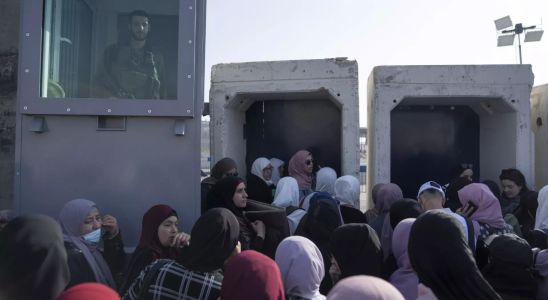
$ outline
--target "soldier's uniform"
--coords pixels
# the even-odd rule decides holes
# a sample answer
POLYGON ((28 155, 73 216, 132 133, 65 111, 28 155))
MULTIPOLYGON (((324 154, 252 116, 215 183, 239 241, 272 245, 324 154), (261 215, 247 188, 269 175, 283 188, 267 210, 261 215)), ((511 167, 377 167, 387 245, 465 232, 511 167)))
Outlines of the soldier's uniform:
POLYGON ((164 62, 161 54, 144 47, 140 49, 134 49, 124 45, 114 44, 107 47, 99 64, 96 74, 93 79, 91 93, 92 98, 107 98, 136 99, 166 99, 166 88, 164 70, 164 62))

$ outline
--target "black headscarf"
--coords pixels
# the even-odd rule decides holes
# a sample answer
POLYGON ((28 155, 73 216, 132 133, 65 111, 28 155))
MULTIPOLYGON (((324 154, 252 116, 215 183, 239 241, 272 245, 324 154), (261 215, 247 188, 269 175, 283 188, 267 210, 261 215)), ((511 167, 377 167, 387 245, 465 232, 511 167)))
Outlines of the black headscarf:
POLYGON ((442 211, 430 211, 417 218, 411 230, 409 239, 408 254, 412 268, 418 275, 419 281, 431 289, 437 298, 441 300, 482 299, 488 300, 493 299, 502 300, 485 280, 477 268, 472 252, 468 245, 461 223, 449 213, 442 211))
POLYGON ((461 164, 457 164, 452 167, 450 171, 450 182, 454 179, 460 177, 461 174, 466 170, 468 169, 464 168, 463 168, 461 164))
POLYGON ((452 180, 447 188, 446 197, 447 198, 444 207, 449 208, 454 212, 459 208, 462 207, 462 203, 461 203, 458 195, 458 191, 468 185, 473 184, 468 178, 462 177, 457 177, 452 180))
POLYGON ((491 191, 500 202, 501 197, 501 193, 499 185, 494 181, 492 180, 486 180, 482 182, 482 183, 488 186, 491 191))
POLYGON ((420 204, 417 200, 411 199, 405 198, 407 199, 402 199, 397 201, 391 206, 390 211, 390 221, 392 229, 395 229, 398 224, 402 221, 408 218, 417 218, 424 212, 420 204))
POLYGON ((351 276, 366 275, 373 276, 381 278, 382 272, 382 268, 383 254, 381 248, 381 244, 376 233, 371 227, 366 224, 348 224, 342 226, 335 230, 330 240, 331 251, 339 266, 341 273, 340 280, 351 276))
POLYGON ((230 256, 234 250, 238 242, 240 229, 237 218, 228 210, 224 208, 214 208, 203 214, 196 222, 191 232, 192 240, 189 246, 184 248, 180 261, 180 263, 188 269, 193 271, 210 272, 221 269, 224 263, 230 256))
POLYGON ((237 167, 236 162, 232 159, 227 157, 218 161, 211 169, 210 177, 207 178, 202 181, 203 183, 214 184, 218 181, 222 179, 225 174, 229 171, 237 167))
POLYGON ((493 239, 489 246, 490 263, 481 271, 483 275, 496 292, 511 296, 515 296, 527 299, 535 299, 537 292, 537 286, 533 272, 531 267, 533 263, 533 253, 528 243, 514 234, 500 235, 493 239))
POLYGON ((67 260, 67 255, 64 245, 62 232, 58 222, 47 216, 34 214, 18 217, 10 221, 0 233, 0 299, 21 300, 41 299, 50 300, 57 298, 65 288, 69 281, 70 275, 67 260))
POLYGON ((232 176, 228 176, 218 181, 213 187, 211 191, 210 196, 214 197, 213 201, 214 207, 220 207, 225 208, 229 210, 237 217, 244 218, 243 209, 235 206, 233 199, 237 188, 239 184, 243 182, 243 180, 237 177, 232 176))

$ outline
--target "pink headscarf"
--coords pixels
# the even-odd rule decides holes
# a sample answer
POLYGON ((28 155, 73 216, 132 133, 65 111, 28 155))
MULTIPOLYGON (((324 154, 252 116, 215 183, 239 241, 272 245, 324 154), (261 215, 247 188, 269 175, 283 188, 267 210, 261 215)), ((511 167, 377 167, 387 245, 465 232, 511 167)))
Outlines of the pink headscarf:
POLYGON ((356 299, 379 300, 406 300, 397 289, 387 282, 379 278, 370 276, 354 276, 342 280, 332 289, 327 298, 327 300, 351 300, 356 299))
MULTIPOLYGON (((389 211, 391 206, 397 201, 403 199, 403 195, 402 191, 398 185, 391 183, 382 186, 378 193, 377 198, 377 207, 379 208, 379 212, 389 211)), ((381 242, 381 246, 383 250, 383 261, 387 259, 392 252, 392 237, 393 229, 391 225, 389 212, 385 217, 382 229, 380 238, 381 242)))
POLYGON ((438 300, 438 299, 432 291, 431 289, 422 284, 419 284, 417 288, 418 290, 418 298, 415 300, 438 300))
POLYGON ((407 253, 409 237, 412 226, 416 219, 410 218, 402 221, 397 225, 393 233, 392 240, 392 246, 394 255, 397 260, 397 262, 399 269, 392 274, 390 278, 390 283, 400 291, 406 300, 415 300, 418 296, 418 291, 417 286, 419 282, 417 275, 414 273, 410 263, 408 253, 407 253))
POLYGON ((504 228, 505 224, 502 214, 501 206, 498 200, 485 184, 474 183, 467 186, 458 191, 459 199, 464 207, 468 202, 472 202, 478 206, 478 209, 470 218, 473 222, 475 236, 478 237, 480 233, 480 227, 479 222, 498 228, 504 228))
POLYGON ((294 155, 291 159, 289 163, 289 175, 297 180, 299 186, 299 190, 306 190, 311 189, 312 183, 312 179, 310 174, 306 172, 304 166, 308 156, 310 152, 303 150, 301 150, 294 155))

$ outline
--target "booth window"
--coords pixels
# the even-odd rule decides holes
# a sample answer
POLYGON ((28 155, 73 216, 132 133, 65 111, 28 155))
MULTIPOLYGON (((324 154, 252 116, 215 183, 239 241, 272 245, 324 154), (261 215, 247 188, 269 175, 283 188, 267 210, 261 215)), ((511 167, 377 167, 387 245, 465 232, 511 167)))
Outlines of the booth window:
POLYGON ((97 98, 130 99, 177 99, 179 4, 179 0, 166 0, 160 5, 154 0, 45 0, 42 49, 41 98, 97 98))

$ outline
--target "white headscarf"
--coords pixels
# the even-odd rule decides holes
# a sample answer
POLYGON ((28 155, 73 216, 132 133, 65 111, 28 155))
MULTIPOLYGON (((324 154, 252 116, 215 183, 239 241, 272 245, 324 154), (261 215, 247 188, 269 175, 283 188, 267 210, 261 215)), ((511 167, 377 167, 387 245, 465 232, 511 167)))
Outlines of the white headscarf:
POLYGON ((535 230, 539 230, 541 231, 544 229, 548 229, 548 186, 546 186, 540 190, 538 197, 538 207, 535 220, 535 230))
POLYGON ((272 174, 272 178, 271 180, 275 186, 278 186, 278 182, 279 182, 281 178, 281 174, 279 173, 278 168, 286 164, 281 160, 276 158, 272 158, 271 160, 270 158, 270 164, 272 165, 273 169, 272 174))
POLYGON ((280 270, 282 280, 286 294, 312 300, 324 300, 327 298, 319 293, 319 287, 324 277, 325 272, 322 254, 313 242, 303 237, 295 236, 284 239, 279 245, 276 252, 275 260, 280 270))
POLYGON ((325 167, 327 168, 323 168, 317 173, 317 177, 316 186, 315 192, 326 192, 330 194, 330 195, 334 195, 334 188, 335 182, 337 179, 337 173, 331 168, 325 167))
POLYGON ((263 157, 256 159, 252 166, 251 172, 255 175, 260 178, 268 184, 266 185, 271 185, 273 181, 266 181, 263 176, 263 170, 270 165, 270 161, 267 159, 263 157))
POLYGON ((345 175, 347 176, 343 176, 336 180, 334 189, 335 191, 335 198, 341 202, 341 204, 347 204, 355 206, 356 202, 360 200, 360 184, 358 179, 349 175, 345 175))
MULTIPOLYGON (((299 207, 299 193, 298 182, 292 177, 283 177, 279 182, 278 186, 276 190, 274 201, 272 205, 284 207, 295 206, 299 207)), ((306 213, 306 211, 298 209, 300 210, 296 210, 287 217, 290 231, 290 235, 293 235, 298 225, 302 218, 306 213)))
POLYGON ((302 208, 308 211, 310 204, 310 200, 316 193, 321 192, 326 192, 333 196, 334 196, 334 186, 337 179, 337 175, 335 171, 331 168, 326 167, 321 169, 317 174, 316 187, 315 192, 305 197, 302 208))

